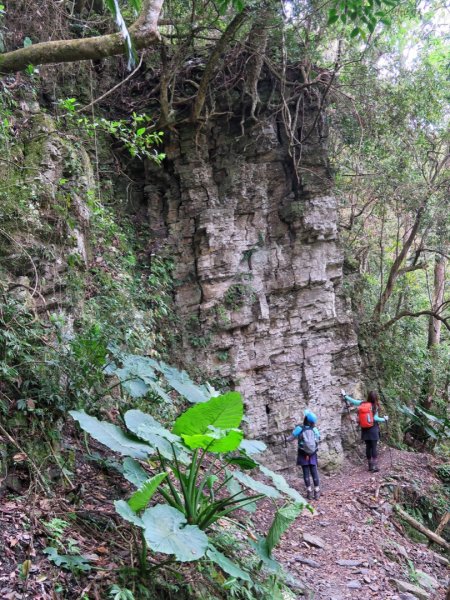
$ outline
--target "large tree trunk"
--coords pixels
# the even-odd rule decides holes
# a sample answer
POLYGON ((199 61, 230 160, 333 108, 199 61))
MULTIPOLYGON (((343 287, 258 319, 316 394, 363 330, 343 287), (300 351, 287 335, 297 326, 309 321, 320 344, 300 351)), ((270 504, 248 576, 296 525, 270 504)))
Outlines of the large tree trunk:
MULTIPOLYGON (((4 74, 23 70, 30 64, 34 66, 56 63, 73 62, 83 60, 94 60, 116 55, 123 54, 125 49, 123 36, 119 33, 82 39, 49 41, 36 44, 0 55, 0 73, 4 74)), ((158 20, 165 0, 147 0, 136 22, 128 29, 135 48, 140 49, 147 47, 159 41, 158 20)))

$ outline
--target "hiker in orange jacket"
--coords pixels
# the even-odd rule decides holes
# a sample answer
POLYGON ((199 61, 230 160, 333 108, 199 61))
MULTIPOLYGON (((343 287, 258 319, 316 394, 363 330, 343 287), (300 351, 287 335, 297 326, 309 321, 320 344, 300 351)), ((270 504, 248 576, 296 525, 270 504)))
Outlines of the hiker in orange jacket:
POLYGON ((379 409, 379 400, 376 392, 370 390, 366 401, 355 400, 351 397, 342 389, 341 394, 343 399, 347 404, 351 404, 359 407, 359 421, 361 428, 361 439, 366 443, 366 455, 368 462, 368 470, 372 472, 379 471, 377 460, 377 445, 380 438, 379 422, 388 422, 389 416, 381 417, 378 415, 379 409))

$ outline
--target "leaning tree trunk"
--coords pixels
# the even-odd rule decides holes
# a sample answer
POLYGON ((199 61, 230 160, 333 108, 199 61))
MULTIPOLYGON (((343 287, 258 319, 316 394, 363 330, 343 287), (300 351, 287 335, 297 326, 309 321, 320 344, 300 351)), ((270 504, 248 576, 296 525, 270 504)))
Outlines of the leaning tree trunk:
POLYGON ((401 268, 416 237, 425 210, 426 202, 425 200, 417 211, 416 216, 411 231, 406 239, 400 252, 397 256, 390 270, 386 285, 374 310, 373 317, 374 321, 379 321, 384 311, 386 305, 394 290, 395 283, 401 272, 401 268))

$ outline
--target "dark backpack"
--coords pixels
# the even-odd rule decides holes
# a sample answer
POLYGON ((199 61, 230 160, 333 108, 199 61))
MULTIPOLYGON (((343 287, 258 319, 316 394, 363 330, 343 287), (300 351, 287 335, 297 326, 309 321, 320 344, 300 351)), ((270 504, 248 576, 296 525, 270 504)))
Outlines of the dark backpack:
POLYGON ((317 450, 317 443, 314 431, 312 427, 308 426, 303 426, 302 430, 298 438, 298 447, 300 451, 309 456, 315 454, 317 450))

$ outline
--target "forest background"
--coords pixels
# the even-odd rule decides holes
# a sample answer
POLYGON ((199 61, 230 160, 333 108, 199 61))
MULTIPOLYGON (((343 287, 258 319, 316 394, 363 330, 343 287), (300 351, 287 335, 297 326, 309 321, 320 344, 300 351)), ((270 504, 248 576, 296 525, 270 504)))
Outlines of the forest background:
MULTIPOLYGON (((1 267, 3 271, 0 349, 3 462, 8 465, 17 453, 26 455, 29 473, 48 491, 50 464, 61 464, 59 440, 69 410, 80 409, 110 418, 118 408, 148 408, 149 399, 165 425, 172 422, 186 404, 182 393, 161 404, 161 394, 168 394, 158 375, 145 389, 136 389, 128 371, 121 375, 104 369, 113 355, 148 356, 187 369, 196 383, 205 379, 197 365, 185 364, 176 344, 190 325, 176 318, 173 303, 173 262, 169 248, 156 246, 144 225, 133 220, 128 201, 113 197, 111 181, 132 176, 137 161, 162 162, 164 141, 183 123, 199 125, 215 117, 214 88, 237 90, 248 99, 248 119, 256 121, 266 98, 257 85, 265 68, 279 81, 280 111, 295 168, 302 174, 301 147, 308 142, 308 131, 299 134, 290 109, 308 94, 319 96, 320 114, 326 114, 330 130, 329 159, 339 202, 340 234, 345 254, 344 287, 352 305, 366 384, 376 385, 391 418, 390 444, 405 448, 438 452, 448 462, 449 443, 450 343, 450 303, 447 277, 450 233, 449 188, 449 17, 444 2, 351 1, 341 2, 185 2, 92 0, 31 2, 24 0, 0 5, 2 56, 1 135, 4 152, 1 161, 1 267), (54 305, 48 304, 40 264, 59 262, 50 247, 30 241, 30 235, 42 239, 51 235, 63 241, 67 269, 54 305), (51 187, 43 173, 37 140, 56 129, 62 141, 55 152, 74 162, 51 187), (75 240, 74 196, 84 194, 90 213, 89 269, 75 240), (86 147, 94 168, 90 174, 72 148, 86 147), (111 175, 107 154, 111 143, 119 158, 111 175), (29 125, 41 106, 44 111, 37 129, 29 125), (296 64, 301 75, 292 83, 290 66, 296 64), (111 384, 111 375, 119 376, 120 385, 111 384), (46 442, 41 448, 36 443, 43 435, 46 442)), ((211 382, 220 389, 224 382, 211 382)))

